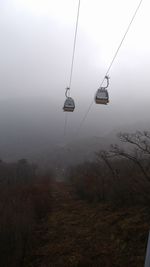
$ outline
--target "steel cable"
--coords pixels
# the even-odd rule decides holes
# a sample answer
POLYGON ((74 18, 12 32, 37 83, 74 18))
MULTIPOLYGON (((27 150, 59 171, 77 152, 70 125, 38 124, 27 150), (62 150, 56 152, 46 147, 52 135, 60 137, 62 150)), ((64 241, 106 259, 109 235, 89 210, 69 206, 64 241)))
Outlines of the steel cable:
MULTIPOLYGON (((124 35, 123 34, 123 38, 122 38, 120 43, 114 55, 108 68, 100 85, 100 87, 101 87, 105 79, 106 78, 104 77, 108 75, 111 68, 115 60, 122 45, 128 32, 129 32, 129 28, 130 29, 132 24, 143 1, 144 0, 141 0, 138 5, 127 28, 124 35)), ((77 132, 81 130, 79 129, 81 129, 83 124, 84 124, 84 122, 86 119, 94 103, 94 101, 93 99, 89 106, 86 112, 81 121, 78 129, 77 132)))

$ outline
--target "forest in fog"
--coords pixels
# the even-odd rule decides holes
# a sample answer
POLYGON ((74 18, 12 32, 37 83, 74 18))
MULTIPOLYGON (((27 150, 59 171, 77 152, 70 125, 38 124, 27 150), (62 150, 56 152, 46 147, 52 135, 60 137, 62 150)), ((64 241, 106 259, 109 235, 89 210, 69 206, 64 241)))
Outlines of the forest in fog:
POLYGON ((25 159, 21 159, 17 162, 8 163, 1 160, 0 165, 0 237, 0 259, 2 267, 39 266, 67 266, 80 266, 100 266, 101 263, 107 266, 113 266, 115 261, 116 266, 125 266, 132 263, 132 266, 142 267, 144 263, 149 225, 150 193, 150 131, 137 131, 133 133, 120 133, 116 136, 120 139, 120 145, 112 144, 108 150, 99 150, 95 152, 95 160, 85 162, 67 167, 60 182, 53 168, 43 169, 25 159), (82 235, 81 227, 87 230, 87 237, 80 235, 80 244, 78 254, 76 245, 79 241, 77 239, 72 251, 70 251, 69 244, 77 233, 82 235), (90 245, 87 242, 89 251, 88 256, 85 252, 86 243, 82 242, 84 238, 91 239, 95 231, 97 231, 97 235, 90 245), (115 248, 115 254, 108 261, 107 256, 101 254, 105 248, 110 254, 115 248), (69 233, 73 225, 76 225, 76 233, 71 237, 69 233), (86 225, 82 220, 82 215, 87 216, 91 216, 86 225), (107 228, 109 223, 110 230, 112 228, 111 236, 108 238, 107 228), (79 225, 76 223, 77 217, 70 218, 74 213, 78 214, 79 225), (68 251, 65 257, 63 253, 64 248, 68 251), (71 204, 71 214, 69 215, 66 209, 70 209, 71 204), (103 235, 100 231, 102 226, 104 230, 103 235), (86 209, 86 213, 82 214, 82 209, 86 209), (106 215, 106 221, 101 224, 106 215), (123 227, 121 232, 118 227, 123 227), (102 246, 101 242, 101 238, 104 243, 102 246), (116 225, 118 230, 114 228, 116 225), (129 255, 127 259, 125 255, 129 255))

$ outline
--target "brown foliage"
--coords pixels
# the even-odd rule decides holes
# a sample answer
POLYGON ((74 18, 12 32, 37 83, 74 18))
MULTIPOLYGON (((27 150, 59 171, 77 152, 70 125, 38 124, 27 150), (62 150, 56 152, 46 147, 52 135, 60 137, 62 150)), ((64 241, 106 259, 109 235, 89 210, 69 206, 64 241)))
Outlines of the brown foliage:
POLYGON ((51 198, 50 189, 50 185, 48 180, 36 177, 35 168, 30 164, 26 161, 21 160, 17 163, 10 164, 2 163, 0 167, 0 179, 1 183, 0 192, 0 265, 4 267, 17 267, 24 266, 24 261, 26 254, 32 247, 32 240, 33 230, 36 224, 39 220, 47 215, 50 211, 51 198))
POLYGON ((125 143, 126 147, 121 147, 117 145, 112 145, 109 151, 99 151, 96 155, 96 161, 92 163, 88 162, 79 165, 72 168, 70 172, 70 181, 74 186, 78 195, 83 199, 90 201, 96 200, 101 201, 111 201, 112 204, 116 206, 130 206, 136 203, 150 205, 150 173, 149 169, 150 163, 150 135, 147 131, 143 132, 139 132, 133 133, 135 134, 121 133, 118 135, 122 143, 125 143))
POLYGON ((67 185, 58 183, 55 187, 52 193, 53 201, 53 206, 52 213, 47 222, 46 226, 39 230, 37 238, 38 245, 32 256, 33 262, 28 266, 37 267, 44 267, 57 266, 66 267, 87 266, 124 267, 128 266, 137 267, 143 267, 144 263, 145 253, 149 227, 149 209, 138 206, 127 208, 113 209, 115 208, 110 205, 102 203, 94 203, 91 205, 85 201, 74 198, 73 192, 71 187, 67 185))

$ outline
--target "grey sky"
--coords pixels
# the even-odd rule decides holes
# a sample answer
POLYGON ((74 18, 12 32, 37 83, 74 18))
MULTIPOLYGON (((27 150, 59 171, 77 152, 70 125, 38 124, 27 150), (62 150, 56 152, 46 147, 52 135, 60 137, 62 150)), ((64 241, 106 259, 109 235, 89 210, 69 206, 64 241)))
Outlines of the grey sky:
MULTIPOLYGON (((63 134, 65 115, 62 110, 64 100, 65 87, 68 86, 77 6, 78 0, 57 0, 53 1, 49 0, 25 0, 1 0, 0 3, 0 59, 0 84, 1 96, 0 94, 1 113, 0 117, 7 125, 6 129, 9 129, 9 122, 8 118, 13 118, 12 114, 14 111, 14 120, 19 117, 23 124, 26 119, 26 126, 40 132, 45 131, 48 135, 49 128, 55 134, 62 136, 63 134), (17 106, 16 101, 21 104, 17 106)), ((76 109, 73 114, 68 114, 68 118, 67 135, 69 136, 75 133, 94 96, 97 89, 102 80, 133 14, 133 13, 139 2, 136 0, 132 1, 106 0, 99 1, 81 0, 81 6, 75 58, 71 92, 72 97, 75 99, 76 109)), ((149 71, 150 67, 150 47, 149 26, 150 22, 149 11, 150 3, 145 0, 122 46, 110 72, 110 84, 109 88, 110 102, 109 106, 102 106, 94 104, 83 126, 82 130, 91 135, 101 135, 125 124, 130 125, 149 120, 150 106, 150 93, 149 89, 150 79, 149 71)))

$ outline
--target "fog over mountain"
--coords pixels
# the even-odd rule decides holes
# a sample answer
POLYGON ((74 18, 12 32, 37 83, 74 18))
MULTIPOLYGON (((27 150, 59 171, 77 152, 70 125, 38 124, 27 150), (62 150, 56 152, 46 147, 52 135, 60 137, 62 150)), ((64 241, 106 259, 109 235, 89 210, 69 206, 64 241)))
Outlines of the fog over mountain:
POLYGON ((150 65, 150 41, 147 30, 150 20, 148 11, 149 4, 144 2, 120 50, 117 58, 110 72, 110 84, 109 88, 110 102, 107 106, 94 104, 94 95, 102 80, 118 46, 137 4, 137 0, 121 2, 117 0, 113 1, 81 1, 81 6, 72 81, 71 94, 75 101, 76 108, 73 113, 65 115, 62 109, 65 98, 65 89, 68 84, 70 69, 77 8, 77 1, 73 0, 42 1, 2 0, 0 4, 0 30, 1 34, 0 67, 0 157, 5 160, 15 160, 21 158, 26 158, 49 165, 65 165, 91 158, 95 150, 106 147, 115 140, 116 133, 120 131, 133 131, 141 129, 149 129, 150 99, 149 85, 150 81, 149 71, 150 65), (91 108, 81 128, 81 123, 92 102, 91 108), (65 120, 67 121, 66 128, 64 136, 65 120), (100 15, 98 10, 103 10, 100 15))
POLYGON ((57 166, 62 168, 71 164, 75 164, 85 160, 90 160, 94 158, 95 152, 101 149, 108 149, 111 143, 117 142, 116 134, 121 131, 128 132, 139 130, 149 129, 149 121, 138 121, 133 124, 125 124, 120 122, 116 128, 111 121, 109 125, 104 121, 103 123, 99 121, 99 128, 98 126, 93 129, 93 124, 91 121, 91 126, 88 122, 88 132, 84 127, 79 130, 76 128, 70 129, 72 124, 71 119, 72 113, 68 118, 68 125, 66 135, 64 135, 64 120, 60 120, 59 116, 54 115, 52 111, 53 107, 49 105, 49 99, 43 99, 39 98, 33 99, 25 99, 24 102, 22 98, 18 99, 1 101, 0 114, 1 125, 0 132, 0 144, 1 158, 7 161, 13 161, 22 158, 26 158, 34 162, 48 166, 57 166), (101 125, 103 125, 102 130, 101 125))

